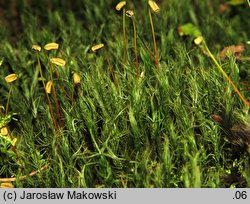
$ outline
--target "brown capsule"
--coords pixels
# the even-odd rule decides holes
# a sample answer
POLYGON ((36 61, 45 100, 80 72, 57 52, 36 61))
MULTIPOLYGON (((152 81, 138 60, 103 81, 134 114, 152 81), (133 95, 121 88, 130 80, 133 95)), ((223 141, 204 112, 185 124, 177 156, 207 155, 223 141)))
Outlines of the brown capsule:
POLYGON ((222 122, 222 117, 218 115, 215 114, 211 116, 214 121, 220 123, 222 122))

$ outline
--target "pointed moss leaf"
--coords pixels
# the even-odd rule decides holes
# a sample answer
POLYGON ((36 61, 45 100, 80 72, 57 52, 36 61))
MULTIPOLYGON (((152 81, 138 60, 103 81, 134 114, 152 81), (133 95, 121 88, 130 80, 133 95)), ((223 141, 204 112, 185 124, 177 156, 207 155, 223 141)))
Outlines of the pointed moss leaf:
POLYGON ((0 118, 0 128, 4 127, 5 126, 12 120, 14 115, 18 115, 15 113, 10 113, 6 115, 1 115, 0 118))
POLYGON ((201 33, 200 31, 196 26, 191 23, 189 23, 179 26, 178 31, 178 32, 181 36, 185 35, 187 36, 191 36, 196 38, 203 35, 201 33))
POLYGON ((0 61, 0 68, 3 62, 4 58, 3 57, 0 61))
POLYGON ((135 118, 133 109, 130 107, 129 109, 128 116, 129 114, 129 119, 132 129, 132 130, 135 135, 139 135, 140 130, 139 129, 139 128, 137 124, 136 118, 135 118))
POLYGON ((3 135, 1 132, 0 134, 0 138, 4 139, 4 141, 8 144, 12 144, 13 141, 11 139, 9 135, 3 135))
POLYGON ((235 6, 243 4, 247 1, 243 0, 229 0, 231 1, 227 1, 227 4, 235 6))

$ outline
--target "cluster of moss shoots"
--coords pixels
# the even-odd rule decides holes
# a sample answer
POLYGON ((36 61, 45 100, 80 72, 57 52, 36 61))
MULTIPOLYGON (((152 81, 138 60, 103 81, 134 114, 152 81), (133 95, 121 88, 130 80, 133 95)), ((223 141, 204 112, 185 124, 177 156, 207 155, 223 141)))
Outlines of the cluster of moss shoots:
MULTIPOLYGON (((32 49, 35 51, 37 60, 38 67, 44 91, 49 109, 55 132, 59 133, 63 125, 63 117, 55 86, 54 74, 58 82, 60 78, 57 68, 60 67, 62 68, 66 66, 66 61, 58 57, 54 58, 49 58, 48 52, 59 49, 59 44, 53 42, 47 44, 42 48, 38 45, 32 45, 32 49), (42 69, 39 54, 43 50, 48 61, 49 67, 49 79, 45 79, 42 69), (54 104, 52 104, 52 96, 54 100, 54 104)), ((23 162, 19 159, 18 152, 16 148, 17 141, 18 139, 12 135, 10 128, 8 124, 14 117, 15 113, 9 113, 9 108, 11 95, 12 89, 13 91, 15 81, 19 79, 17 73, 12 73, 5 77, 6 83, 10 84, 10 86, 6 106, 0 106, 0 137, 5 139, 6 143, 11 144, 11 148, 15 155, 18 162, 23 166, 23 162)), ((126 5, 126 1, 121 1, 116 6, 116 11, 122 11, 122 21, 123 43, 123 64, 126 65, 127 61, 127 44, 126 21, 126 16, 131 19, 133 27, 133 42, 135 59, 136 77, 140 80, 142 76, 140 73, 137 44, 137 38, 135 13, 131 10, 127 10, 126 5)), ((210 51, 203 37, 199 36, 194 39, 194 43, 199 46, 207 53, 224 77, 230 84, 239 97, 247 107, 250 107, 249 102, 245 99, 231 79, 225 72, 215 57, 210 51)), ((160 9, 155 1, 149 0, 148 3, 148 14, 152 33, 153 53, 147 47, 147 50, 154 61, 156 69, 160 70, 159 54, 157 49, 154 26, 152 15, 152 13, 159 13, 160 9)), ((104 54, 108 64, 110 75, 114 84, 118 92, 118 87, 119 85, 106 50, 104 44, 101 43, 96 45, 92 46, 91 50, 95 53, 102 49, 104 50, 104 54)), ((17 178, 0 178, 1 187, 13 187, 12 181, 16 181, 17 178)), ((73 85, 80 84, 81 78, 79 74, 75 72, 73 75, 73 85)), ((73 102, 73 94, 68 93, 64 86, 60 87, 70 101, 73 102)), ((45 169, 47 166, 43 166, 39 171, 34 171, 29 174, 30 176, 34 176, 40 171, 45 169)), ((18 180, 24 180, 27 176, 20 176, 18 180)))

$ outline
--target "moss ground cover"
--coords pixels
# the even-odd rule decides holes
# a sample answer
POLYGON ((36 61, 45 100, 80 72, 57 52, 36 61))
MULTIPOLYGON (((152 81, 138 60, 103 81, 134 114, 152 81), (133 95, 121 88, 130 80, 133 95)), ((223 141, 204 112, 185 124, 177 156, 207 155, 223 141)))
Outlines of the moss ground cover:
POLYGON ((86 0, 73 2, 56 0, 50 1, 43 0, 33 5, 32 1, 18 1, 14 3, 1 3, 0 20, 2 27, 0 33, 0 183, 10 183, 16 187, 192 187, 250 187, 250 164, 249 160, 250 148, 249 108, 226 78, 231 80, 244 99, 249 102, 249 76, 250 34, 249 9, 247 1, 239 5, 231 5, 219 0, 209 1, 188 0, 176 1, 126 1, 122 8, 115 9, 119 1, 86 0), (193 41, 200 36, 205 40, 207 48, 193 41), (225 48, 229 51, 221 58, 220 51, 225 48), (243 46, 245 49, 236 50, 237 45, 243 46), (226 73, 227 77, 221 72, 220 68, 226 73))

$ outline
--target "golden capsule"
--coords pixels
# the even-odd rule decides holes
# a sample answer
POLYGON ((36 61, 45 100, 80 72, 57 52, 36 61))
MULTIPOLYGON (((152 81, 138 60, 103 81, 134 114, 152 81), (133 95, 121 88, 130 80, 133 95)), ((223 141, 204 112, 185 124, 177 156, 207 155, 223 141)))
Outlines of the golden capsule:
POLYGON ((126 12, 126 16, 131 17, 135 16, 134 15, 134 12, 131 10, 127 10, 126 12))
POLYGON ((157 5, 155 1, 149 0, 148 3, 152 10, 156 13, 158 13, 160 10, 159 6, 157 5))
POLYGON ((76 73, 74 73, 73 76, 74 84, 79 84, 81 79, 79 75, 76 73))
POLYGON ((200 36, 194 39, 194 43, 197 45, 200 45, 202 43, 203 39, 203 38, 204 37, 200 36))
POLYGON ((44 49, 48 51, 51 50, 57 50, 59 48, 59 44, 55 43, 49 43, 45 45, 44 48, 44 49))
POLYGON ((123 1, 119 2, 116 6, 116 10, 119 11, 126 5, 126 1, 123 1))
POLYGON ((45 89, 46 93, 50 94, 51 92, 51 90, 53 83, 51 80, 49 80, 46 85, 45 89))
POLYGON ((1 183, 0 188, 14 188, 14 185, 12 183, 8 182, 9 183, 5 182, 7 183, 1 183))
POLYGON ((14 138, 12 141, 12 145, 15 146, 16 146, 17 138, 14 138))
POLYGON ((1 131, 0 131, 3 136, 9 135, 8 134, 8 128, 5 126, 1 128, 1 131))
POLYGON ((32 49, 39 52, 41 51, 41 47, 38 45, 32 45, 32 49))
POLYGON ((5 77, 5 81, 8 83, 10 83, 14 81, 18 78, 17 74, 13 73, 14 74, 11 74, 5 77))
POLYGON ((91 50, 94 52, 95 52, 100 49, 104 47, 104 44, 101 43, 93 46, 92 46, 91 50))
POLYGON ((50 61, 52 63, 59 66, 64 67, 66 63, 65 60, 64 60, 60 58, 51 58, 50 61))

